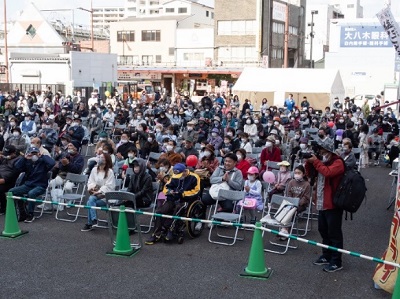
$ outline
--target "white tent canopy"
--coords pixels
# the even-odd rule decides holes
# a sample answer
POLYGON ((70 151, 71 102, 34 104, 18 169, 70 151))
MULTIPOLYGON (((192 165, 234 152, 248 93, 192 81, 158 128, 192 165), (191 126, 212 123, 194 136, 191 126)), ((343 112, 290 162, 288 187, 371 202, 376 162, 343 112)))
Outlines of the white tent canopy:
POLYGON ((296 100, 296 105, 299 105, 305 95, 314 109, 322 109, 326 106, 330 105, 335 97, 344 98, 345 91, 339 71, 330 69, 304 69, 292 68, 284 69, 262 68, 245 68, 233 88, 233 94, 238 95, 241 102, 248 98, 257 110, 263 98, 267 98, 269 105, 283 106, 284 101, 291 92, 296 100))

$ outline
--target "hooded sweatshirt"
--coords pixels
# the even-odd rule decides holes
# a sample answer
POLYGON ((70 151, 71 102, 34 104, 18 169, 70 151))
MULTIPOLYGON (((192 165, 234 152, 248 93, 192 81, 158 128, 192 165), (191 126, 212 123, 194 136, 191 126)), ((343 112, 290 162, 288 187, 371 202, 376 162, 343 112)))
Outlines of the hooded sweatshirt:
POLYGON ((150 206, 152 201, 153 193, 152 183, 152 179, 151 175, 146 172, 146 161, 140 158, 138 158, 134 161, 137 162, 140 168, 139 174, 134 172, 131 178, 127 191, 135 194, 137 208, 141 208, 150 206))

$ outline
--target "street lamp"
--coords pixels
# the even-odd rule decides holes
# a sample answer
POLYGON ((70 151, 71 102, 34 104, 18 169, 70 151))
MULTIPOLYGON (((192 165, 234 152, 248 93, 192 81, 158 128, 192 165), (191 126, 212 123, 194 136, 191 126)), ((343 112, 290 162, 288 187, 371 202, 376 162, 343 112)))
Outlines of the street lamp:
POLYGON ((89 9, 81 8, 83 7, 78 7, 77 9, 85 11, 90 13, 91 15, 91 48, 93 53, 94 51, 94 40, 93 23, 93 1, 91 0, 91 7, 90 11, 89 9))
POLYGON ((310 68, 314 68, 314 64, 312 54, 313 56, 313 39, 315 35, 314 34, 314 30, 313 32, 314 26, 314 15, 318 14, 318 11, 316 10, 312 10, 311 13, 312 18, 311 19, 311 23, 310 23, 307 25, 311 27, 310 38, 311 38, 310 43, 310 68))

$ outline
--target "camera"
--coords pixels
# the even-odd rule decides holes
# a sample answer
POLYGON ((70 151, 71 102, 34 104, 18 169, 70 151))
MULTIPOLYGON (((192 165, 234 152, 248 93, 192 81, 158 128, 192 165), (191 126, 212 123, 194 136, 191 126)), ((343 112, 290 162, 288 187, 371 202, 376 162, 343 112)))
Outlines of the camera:
POLYGON ((313 140, 311 140, 310 142, 309 140, 308 146, 311 147, 311 152, 304 152, 300 151, 299 154, 299 158, 302 159, 308 159, 312 157, 312 155, 314 155, 319 159, 321 160, 321 156, 319 153, 321 147, 320 146, 317 141, 313 140))

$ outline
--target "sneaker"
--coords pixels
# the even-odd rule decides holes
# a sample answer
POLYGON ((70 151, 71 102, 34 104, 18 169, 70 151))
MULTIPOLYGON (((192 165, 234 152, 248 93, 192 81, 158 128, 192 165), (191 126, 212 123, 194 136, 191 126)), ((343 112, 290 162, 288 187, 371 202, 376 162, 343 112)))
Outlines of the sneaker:
POLYGON ((315 261, 312 263, 315 265, 329 265, 329 261, 325 258, 324 257, 320 257, 315 261))
POLYGON ((93 228, 91 224, 85 224, 85 226, 80 230, 83 232, 87 232, 92 230, 93 228))
POLYGON ((150 238, 145 241, 145 244, 148 245, 152 245, 159 241, 160 237, 158 237, 154 235, 153 234, 150 238))
POLYGON ((378 166, 379 165, 379 161, 375 161, 374 166, 378 166))
POLYGON ((18 220, 18 222, 23 222, 27 219, 27 215, 25 214, 20 214, 18 220))
POLYGON ((204 225, 200 222, 196 223, 195 227, 195 231, 201 231, 203 226, 204 225))
POLYGON ((173 234, 173 232, 169 230, 165 238, 166 241, 172 241, 174 237, 173 234))
POLYGON ((339 266, 335 264, 330 264, 326 266, 323 269, 324 272, 328 272, 329 273, 338 271, 343 269, 343 267, 341 266, 339 266))
POLYGON ((5 210, 0 210, 0 216, 3 215, 5 215, 5 210))
POLYGON ((30 214, 28 215, 27 215, 25 220, 23 221, 26 223, 32 223, 34 221, 35 217, 31 214, 30 214))
POLYGON ((41 204, 37 206, 38 209, 42 209, 44 205, 45 204, 41 204))

